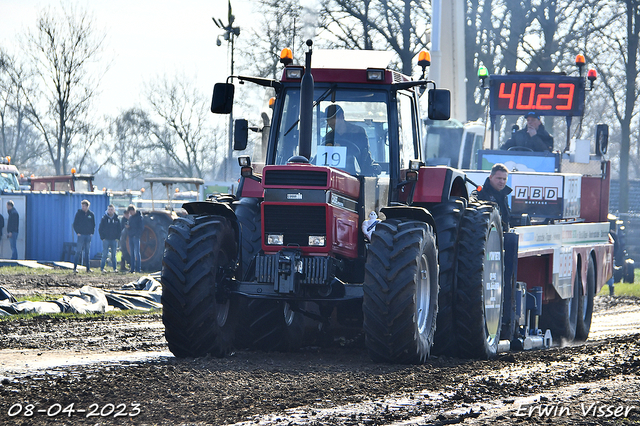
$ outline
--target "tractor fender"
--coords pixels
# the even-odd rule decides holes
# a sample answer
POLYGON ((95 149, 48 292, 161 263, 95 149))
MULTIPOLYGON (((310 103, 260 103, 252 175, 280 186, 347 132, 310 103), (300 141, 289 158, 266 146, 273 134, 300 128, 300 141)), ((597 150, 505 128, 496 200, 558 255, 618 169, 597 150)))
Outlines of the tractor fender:
POLYGON ((189 215, 214 215, 221 216, 229 220, 235 232, 236 241, 240 241, 240 228, 237 217, 234 211, 231 207, 229 203, 225 203, 214 201, 201 201, 197 202, 192 202, 183 204, 183 207, 189 215))
POLYGON ((183 208, 187 211, 188 214, 197 215, 217 215, 222 216, 228 219, 233 223, 237 223, 237 219, 235 213, 229 204, 212 201, 202 201, 198 202, 192 202, 183 204, 183 208))
POLYGON ((405 218, 411 220, 421 221, 430 225, 435 230, 435 220, 429 211, 423 207, 411 206, 391 206, 380 209, 387 219, 398 219, 405 218))
POLYGON ((419 171, 418 178, 413 196, 413 203, 438 203, 447 201, 454 197, 469 198, 465 182, 465 175, 462 171, 448 167, 421 167, 419 171))

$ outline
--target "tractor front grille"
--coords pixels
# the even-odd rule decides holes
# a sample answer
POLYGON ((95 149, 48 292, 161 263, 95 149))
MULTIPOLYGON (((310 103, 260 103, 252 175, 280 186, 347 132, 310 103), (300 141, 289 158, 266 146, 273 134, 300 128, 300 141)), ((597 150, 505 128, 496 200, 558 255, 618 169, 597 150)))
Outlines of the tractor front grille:
POLYGON ((264 204, 264 218, 265 242, 267 234, 280 234, 284 235, 284 245, 297 245, 303 247, 308 246, 309 236, 326 236, 326 208, 324 205, 314 206, 289 204, 287 205, 272 205, 264 204))
POLYGON ((316 171, 294 170, 265 170, 263 180, 265 186, 284 186, 307 187, 327 187, 327 171, 316 171))
MULTIPOLYGON (((328 257, 321 257, 302 257, 302 275, 301 284, 314 285, 323 285, 328 284, 335 274, 336 264, 335 259, 328 257)), ((256 256, 256 278, 259 283, 275 283, 278 278, 278 255, 261 255, 256 256)))

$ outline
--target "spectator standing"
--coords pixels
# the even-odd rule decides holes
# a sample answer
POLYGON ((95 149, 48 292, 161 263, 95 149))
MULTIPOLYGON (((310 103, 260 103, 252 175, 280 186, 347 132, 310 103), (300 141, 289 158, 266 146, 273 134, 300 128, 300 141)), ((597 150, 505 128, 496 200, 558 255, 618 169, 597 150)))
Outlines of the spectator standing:
POLYGON ((89 209, 90 203, 87 199, 81 201, 81 209, 78 210, 75 216, 73 224, 73 228, 76 233, 78 238, 76 248, 74 264, 74 273, 77 273, 77 266, 83 251, 84 251, 84 259, 87 272, 91 272, 90 267, 90 247, 92 236, 95 231, 95 214, 89 209))
POLYGON ((19 224, 19 215, 16 209, 15 209, 13 201, 9 200, 6 204, 8 213, 7 233, 7 237, 10 241, 11 251, 12 249, 12 255, 11 259, 16 260, 18 259, 17 240, 18 236, 19 224))
MULTIPOLYGON (((4 228, 5 222, 4 217, 1 213, 0 215, 0 238, 1 240, 3 230, 4 228)), ((2 254, 1 252, 0 254, 2 254)))
POLYGON ((143 228, 142 216, 140 212, 136 210, 135 205, 129 205, 128 210, 130 215, 128 225, 129 241, 129 245, 131 253, 131 273, 137 272, 141 272, 140 238, 142 234, 143 228))
POLYGON ((128 209, 125 209, 121 222, 120 248, 121 250, 121 265, 120 269, 122 273, 127 271, 126 266, 127 263, 131 264, 131 259, 129 253, 125 248, 127 244, 128 230, 128 223, 130 215, 128 209))
POLYGON ((121 234, 121 228, 120 221, 116 212, 114 204, 110 204, 102 218, 99 225, 99 234, 102 241, 102 247, 101 272, 104 273, 107 258, 111 250, 111 262, 114 272, 117 272, 116 253, 118 240, 121 234))
POLYGON ((492 168, 489 176, 485 181, 480 190, 474 190, 469 197, 471 202, 486 201, 496 203, 498 207, 502 222, 503 228, 505 232, 509 229, 510 215, 510 209, 508 203, 508 195, 512 192, 512 188, 507 185, 508 171, 507 167, 501 163, 496 163, 492 168))

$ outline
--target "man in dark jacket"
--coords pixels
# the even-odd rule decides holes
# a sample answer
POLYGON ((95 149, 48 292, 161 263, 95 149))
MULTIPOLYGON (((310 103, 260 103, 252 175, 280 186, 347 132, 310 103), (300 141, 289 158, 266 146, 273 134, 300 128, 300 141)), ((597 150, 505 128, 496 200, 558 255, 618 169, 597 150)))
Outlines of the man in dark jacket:
POLYGON ((128 210, 130 215, 128 223, 129 243, 131 254, 131 273, 137 272, 141 272, 140 238, 143 230, 143 222, 141 212, 137 211, 134 205, 129 205, 128 210))
POLYGON ((552 152, 554 141, 552 136, 547 132, 540 120, 540 116, 535 112, 530 112, 525 115, 527 123, 526 128, 513 132, 511 138, 499 148, 503 150, 508 150, 509 148, 516 147, 527 148, 535 152, 552 152))
POLYGON ((116 255, 117 243, 121 233, 120 222, 113 204, 110 204, 99 225, 99 234, 103 244, 101 264, 101 272, 104 273, 107 258, 110 250, 111 250, 111 262, 114 272, 117 272, 116 255))
POLYGON ((19 224, 19 215, 17 211, 14 206, 14 202, 10 200, 6 203, 8 214, 7 233, 7 237, 10 241, 11 251, 12 249, 12 255, 11 259, 16 260, 18 259, 17 240, 18 236, 19 224))
POLYGON ((480 190, 474 190, 470 197, 471 201, 487 201, 497 203, 503 224, 503 231, 507 231, 509 227, 510 212, 507 197, 512 191, 510 187, 506 185, 508 174, 508 170, 504 164, 498 163, 492 167, 490 175, 486 180, 484 184, 480 190))
POLYGON ((74 262, 74 273, 77 273, 77 266, 83 251, 84 251, 84 260, 87 272, 91 272, 90 267, 90 247, 92 235, 95 231, 95 216, 93 212, 89 210, 90 203, 87 199, 81 201, 81 209, 78 210, 75 216, 73 224, 73 228, 78 237, 74 262))
POLYGON ((121 230, 120 241, 121 257, 121 261, 120 272, 127 272, 126 265, 127 263, 131 264, 131 260, 129 252, 126 248, 128 235, 128 222, 130 215, 128 209, 125 209, 121 221, 121 230))

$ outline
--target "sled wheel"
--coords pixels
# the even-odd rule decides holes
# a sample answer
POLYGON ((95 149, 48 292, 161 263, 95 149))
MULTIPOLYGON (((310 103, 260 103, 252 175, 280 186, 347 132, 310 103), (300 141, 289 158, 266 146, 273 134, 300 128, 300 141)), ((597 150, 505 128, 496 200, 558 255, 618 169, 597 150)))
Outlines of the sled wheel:
POLYGON ((580 267, 579 264, 575 274, 573 289, 573 297, 562 300, 559 296, 556 299, 542 306, 542 314, 540 318, 540 327, 543 331, 549 329, 555 342, 559 343, 564 342, 566 343, 571 342, 576 338, 576 333, 580 301, 581 289, 580 267))
POLYGON ((578 316, 577 323, 575 340, 582 342, 587 340, 590 330, 594 304, 595 284, 595 267, 593 259, 590 256, 587 273, 587 287, 586 294, 581 293, 580 291, 578 316))

